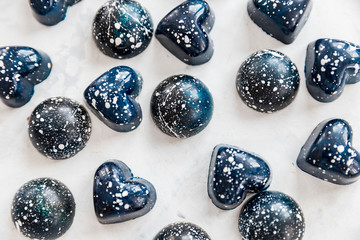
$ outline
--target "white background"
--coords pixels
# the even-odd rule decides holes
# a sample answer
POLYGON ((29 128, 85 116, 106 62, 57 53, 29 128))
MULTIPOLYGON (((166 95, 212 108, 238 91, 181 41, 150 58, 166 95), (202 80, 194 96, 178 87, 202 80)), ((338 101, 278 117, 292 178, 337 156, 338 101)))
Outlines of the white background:
MULTIPOLYGON (((85 0, 68 9, 67 19, 54 27, 46 27, 36 21, 26 0, 0 0, 0 46, 25 45, 46 51, 52 59, 54 66, 49 78, 36 87, 32 100, 22 108, 12 109, 0 103, 0 239, 25 239, 16 230, 11 220, 10 209, 12 199, 19 186, 34 178, 50 177, 60 180, 68 186, 74 195, 77 205, 74 223, 62 239, 100 239, 151 240, 163 226, 176 221, 187 221, 197 224, 207 231, 213 240, 232 240, 241 239, 236 225, 240 208, 230 211, 219 210, 211 202, 206 192, 209 161, 213 147, 220 143, 230 144, 258 154, 269 162, 273 171, 273 179, 270 189, 283 192, 293 197, 303 209, 306 221, 305 240, 334 239, 356 240, 360 238, 359 218, 360 210, 360 182, 344 187, 324 182, 305 173, 296 167, 296 159, 301 147, 315 126, 326 118, 342 117, 352 125, 354 133, 354 147, 360 147, 359 95, 360 85, 347 86, 342 96, 334 102, 326 104, 315 101, 306 90, 303 70, 307 44, 321 37, 338 38, 356 43, 360 43, 360 0, 316 0, 309 20, 295 42, 290 45, 285 45, 268 36, 249 19, 245 0, 208 0, 216 15, 216 22, 211 34, 215 45, 215 54, 210 62, 200 66, 187 66, 173 56, 154 38, 146 51, 134 58, 127 60, 113 59, 102 54, 96 47, 91 35, 92 21, 97 10, 106 0, 85 0), (144 119, 138 129, 129 133, 118 133, 107 127, 92 114, 93 132, 87 146, 73 158, 61 161, 50 160, 39 154, 31 144, 27 132, 27 118, 40 102, 52 96, 63 96, 70 97, 84 104, 83 93, 88 84, 106 71, 117 65, 127 65, 139 71, 144 79, 144 86, 139 98, 143 111, 144 119), (172 75, 183 73, 198 77, 205 83, 213 94, 215 108, 213 118, 205 130, 193 138, 180 140, 169 137, 161 132, 152 121, 149 108, 152 92, 162 80, 172 75), (299 94, 291 105, 282 111, 272 114, 261 114, 247 107, 240 99, 235 88, 235 79, 238 68, 248 55, 265 48, 278 50, 289 56, 298 67, 301 78, 299 94), (95 217, 92 199, 93 175, 98 166, 108 159, 118 159, 123 161, 132 169, 134 174, 151 181, 157 190, 158 200, 153 210, 143 217, 123 223, 110 225, 101 225, 95 217)), ((162 17, 183 1, 177 0, 139 0, 152 15, 155 28, 162 17)))

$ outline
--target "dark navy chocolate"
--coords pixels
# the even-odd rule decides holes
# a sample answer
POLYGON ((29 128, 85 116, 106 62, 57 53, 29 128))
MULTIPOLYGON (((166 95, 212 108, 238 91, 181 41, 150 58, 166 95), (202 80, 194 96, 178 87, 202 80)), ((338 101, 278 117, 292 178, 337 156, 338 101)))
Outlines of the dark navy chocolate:
POLYGON ((254 22, 267 33, 271 36, 282 42, 286 44, 291 44, 296 38, 307 21, 311 12, 312 8, 312 0, 249 0, 247 8, 249 16, 254 22))
POLYGON ((90 84, 86 89, 84 93, 84 96, 92 112, 102 121, 113 130, 121 132, 128 132, 137 128, 142 120, 142 111, 140 105, 136 100, 136 99, 140 92, 142 87, 142 79, 139 73, 138 73, 129 67, 125 66, 119 66, 113 68, 106 72, 90 84))
POLYGON ((174 223, 167 226, 160 231, 153 239, 154 240, 210 240, 210 238, 208 234, 202 229, 198 226, 194 224, 190 223, 174 223))
POLYGON ((117 160, 111 160, 102 164, 97 170, 94 177, 93 196, 95 212, 98 220, 100 223, 105 224, 119 223, 143 216, 151 210, 155 204, 156 200, 156 191, 152 184, 146 180, 138 177, 134 177, 127 165, 121 161, 117 160))
POLYGON ((82 0, 29 0, 30 5, 32 9, 34 17, 42 24, 50 26, 55 25, 65 19, 68 7, 73 5, 81 1, 82 0))
POLYGON ((75 101, 64 97, 55 97, 46 100, 39 104, 33 111, 30 117, 28 132, 33 146, 41 153, 47 157, 57 160, 69 158, 75 155, 84 148, 91 134, 91 122, 89 114, 84 107, 75 101))
POLYGON ((57 180, 48 178, 38 178, 25 183, 17 192, 14 197, 12 204, 11 213, 12 219, 15 225, 16 229, 27 237, 34 239, 56 239, 63 235, 72 225, 75 213, 75 202, 72 194, 68 188, 64 184, 57 180))
POLYGON ((307 89, 313 98, 321 102, 330 102, 336 100, 342 93, 346 84, 354 84, 360 81, 360 46, 345 41, 332 39, 318 39, 308 45, 307 52, 305 70, 307 89))
POLYGON ((215 206, 224 210, 229 210, 238 207, 245 199, 248 193, 257 193, 266 190, 269 186, 271 182, 271 173, 269 165, 260 157, 232 146, 222 144, 216 146, 213 151, 209 170, 208 183, 208 194, 215 206))
POLYGON ((114 58, 124 59, 133 57, 144 51, 149 45, 153 35, 153 25, 151 17, 148 11, 138 2, 131 0, 110 0, 103 5, 98 11, 93 22, 93 36, 98 47, 104 54, 114 58))
POLYGON ((175 8, 162 19, 158 25, 156 32, 156 37, 164 47, 168 49, 172 54, 185 63, 191 65, 199 65, 208 62, 211 58, 213 54, 213 43, 210 38, 209 34, 214 24, 215 17, 209 5, 206 1, 198 0, 187 0, 175 8))
POLYGON ((339 119, 324 120, 315 128, 303 147, 302 148, 297 160, 297 164, 301 170, 323 180, 333 183, 343 185, 352 183, 358 180, 360 176, 360 158, 359 154, 352 146, 352 130, 350 125, 345 120, 339 119))
POLYGON ((21 107, 30 101, 34 93, 34 86, 45 80, 50 74, 52 67, 51 60, 47 54, 29 47, 4 47, 0 49, 0 97, 4 103, 10 107, 21 107))
POLYGON ((283 109, 293 102, 297 94, 300 81, 299 73, 295 65, 287 56, 280 52, 272 50, 263 50, 255 53, 248 57, 246 61, 241 66, 238 72, 236 80, 236 88, 241 98, 247 106, 257 111, 269 113, 283 109))
POLYGON ((187 138, 195 135, 202 131, 209 123, 211 119, 213 111, 213 98, 207 87, 199 80, 191 76, 185 75, 176 75, 166 79, 159 84, 154 91, 151 100, 151 112, 153 120, 160 130, 170 136, 180 138, 187 138))
POLYGON ((243 238, 247 240, 301 240, 304 234, 305 228, 305 220, 302 211, 297 203, 290 197, 282 193, 274 191, 265 191, 254 196, 245 203, 241 210, 239 218, 239 231, 243 238))

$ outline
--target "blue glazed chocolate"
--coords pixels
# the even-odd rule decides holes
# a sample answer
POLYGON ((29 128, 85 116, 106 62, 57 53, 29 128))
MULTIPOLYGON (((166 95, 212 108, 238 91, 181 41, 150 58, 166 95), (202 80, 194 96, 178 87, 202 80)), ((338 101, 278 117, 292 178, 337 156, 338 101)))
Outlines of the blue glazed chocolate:
POLYGON ((144 51, 150 43, 153 33, 153 25, 151 17, 148 11, 138 2, 130 0, 110 0, 103 5, 98 11, 93 22, 93 36, 98 47, 104 54, 114 58, 124 59, 133 57, 144 51))
POLYGON ((178 75, 167 78, 158 85, 153 93, 151 100, 151 112, 153 120, 160 130, 170 136, 180 138, 187 138, 195 135, 202 131, 209 123, 211 119, 213 111, 213 99, 207 87, 199 80, 191 76, 185 75, 178 75))
POLYGON ((119 223, 143 216, 152 209, 156 201, 156 191, 152 184, 144 179, 133 176, 128 166, 119 160, 112 160, 104 163, 98 168, 95 174, 93 192, 94 207, 97 218, 100 223, 105 224, 119 223))
POLYGON ((303 147, 302 148, 297 160, 297 164, 300 169, 309 174, 316 177, 329 182, 342 185, 350 184, 358 180, 360 175, 360 158, 359 154, 352 146, 352 130, 350 125, 345 120, 339 119, 324 120, 315 128, 303 147))
POLYGON ((29 0, 30 5, 32 9, 34 17, 42 24, 50 26, 55 25, 65 19, 68 7, 73 5, 81 1, 82 0, 29 0))
POLYGON ((209 170, 208 185, 208 194, 215 206, 224 210, 229 210, 238 207, 245 199, 248 193, 257 193, 266 190, 269 186, 271 182, 271 173, 269 165, 260 157, 232 146, 222 144, 216 146, 213 151, 209 170))
POLYGON ((175 223, 169 225, 164 228, 155 236, 153 240, 210 240, 210 238, 208 234, 202 229, 198 226, 194 224, 188 223, 175 223))
POLYGON ((138 73, 129 67, 125 66, 117 66, 106 72, 94 81, 87 87, 84 93, 84 96, 92 112, 102 121, 113 130, 121 132, 128 132, 133 130, 138 127, 142 120, 142 111, 140 105, 136 100, 136 99, 140 92, 142 87, 142 78, 138 73))
POLYGON ((21 107, 30 101, 34 93, 34 86, 45 80, 50 74, 52 67, 51 61, 47 54, 29 47, 4 47, 0 49, 0 97, 4 103, 10 107, 21 107))
POLYGON ((46 100, 41 103, 35 108, 30 117, 28 132, 33 146, 41 153, 47 157, 57 160, 69 158, 75 155, 84 148, 91 134, 91 121, 89 115, 84 107, 78 103, 70 99, 63 97, 55 97, 46 100))
POLYGON ((247 106, 257 111, 269 113, 283 109, 293 102, 297 94, 300 81, 299 73, 294 63, 284 54, 273 50, 263 50, 255 53, 248 57, 246 61, 241 66, 238 72, 236 80, 236 88, 241 98, 247 106))
POLYGON ((258 194, 253 197, 245 203, 241 210, 239 218, 239 230, 243 238, 247 240, 298 240, 302 239, 305 229, 305 222, 303 214, 297 203, 290 197, 282 193, 274 191, 266 191, 258 194))
POLYGON ((168 49, 172 54, 185 63, 191 65, 199 65, 208 62, 211 58, 213 54, 213 43, 209 36, 209 34, 214 24, 215 17, 209 5, 206 1, 198 0, 188 0, 175 8, 159 22, 156 32, 156 37, 164 47, 168 49))
POLYGON ((312 0, 279 0, 275 1, 271 0, 249 0, 247 8, 249 16, 254 22, 256 24, 271 36, 282 42, 286 44, 291 44, 296 38, 307 21, 311 12, 312 8, 312 0))
POLYGON ((75 213, 75 202, 72 194, 68 188, 62 183, 54 179, 46 178, 38 178, 25 183, 17 192, 14 197, 12 204, 11 213, 12 219, 15 225, 16 229, 27 237, 34 239, 55 239, 61 236, 71 227, 75 213))
POLYGON ((305 70, 307 89, 313 98, 321 102, 330 102, 336 100, 342 93, 346 84, 354 84, 360 81, 360 46, 342 40, 326 39, 318 39, 318 40, 309 44, 307 50, 305 70))

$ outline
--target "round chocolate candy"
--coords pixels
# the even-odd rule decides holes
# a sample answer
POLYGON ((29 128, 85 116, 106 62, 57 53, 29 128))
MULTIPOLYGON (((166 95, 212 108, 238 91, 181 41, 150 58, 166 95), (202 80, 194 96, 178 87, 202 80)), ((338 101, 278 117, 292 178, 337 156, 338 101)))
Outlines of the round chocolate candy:
POLYGON ((98 47, 104 54, 114 58, 130 58, 139 54, 145 50, 149 44, 153 35, 153 25, 151 17, 147 10, 138 2, 131 0, 110 0, 103 5, 98 11, 93 22, 93 36, 98 47))
POLYGON ((88 113, 85 108, 78 103, 70 99, 62 97, 55 97, 46 100, 38 105, 34 110, 30 116, 28 132, 33 145, 39 152, 52 159, 64 159, 69 158, 75 155, 84 148, 91 134, 91 121, 88 113))
POLYGON ((298 71, 294 63, 284 54, 273 50, 263 50, 255 53, 248 57, 246 61, 243 63, 238 71, 236 82, 236 88, 241 98, 247 106, 257 111, 269 113, 280 110, 288 106, 294 99, 298 91, 300 79, 298 71))
POLYGON ((211 119, 213 111, 213 99, 207 87, 199 80, 191 76, 185 75, 176 75, 166 79, 159 84, 152 95, 151 104, 151 111, 152 117, 156 125, 165 133, 171 136, 179 138, 187 138, 195 135, 202 131, 207 126, 211 119))
POLYGON ((299 240, 303 237, 305 226, 303 213, 297 203, 290 197, 282 193, 274 191, 266 191, 258 194, 245 203, 240 213, 239 220, 239 230, 243 238, 249 240, 299 240))
POLYGON ((61 236, 69 229, 72 224, 75 213, 75 204, 73 196, 69 189, 62 183, 54 179, 46 178, 38 178, 30 181, 26 183, 18 190, 13 199, 11 213, 13 222, 18 231, 19 231, 27 237, 34 239, 55 239, 61 236))
POLYGON ((210 238, 206 232, 202 229, 196 225, 189 223, 175 223, 170 225, 169 225, 164 228, 155 236, 154 240, 210 240, 210 238))

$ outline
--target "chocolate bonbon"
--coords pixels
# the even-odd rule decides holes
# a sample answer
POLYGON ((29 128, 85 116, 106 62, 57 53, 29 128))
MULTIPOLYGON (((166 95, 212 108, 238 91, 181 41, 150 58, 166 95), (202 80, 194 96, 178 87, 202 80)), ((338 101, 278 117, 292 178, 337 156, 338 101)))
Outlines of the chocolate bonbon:
POLYGON ((153 240, 210 240, 210 238, 208 234, 202 229, 198 226, 194 224, 190 223, 174 223, 169 225, 164 228, 155 236, 153 240))

